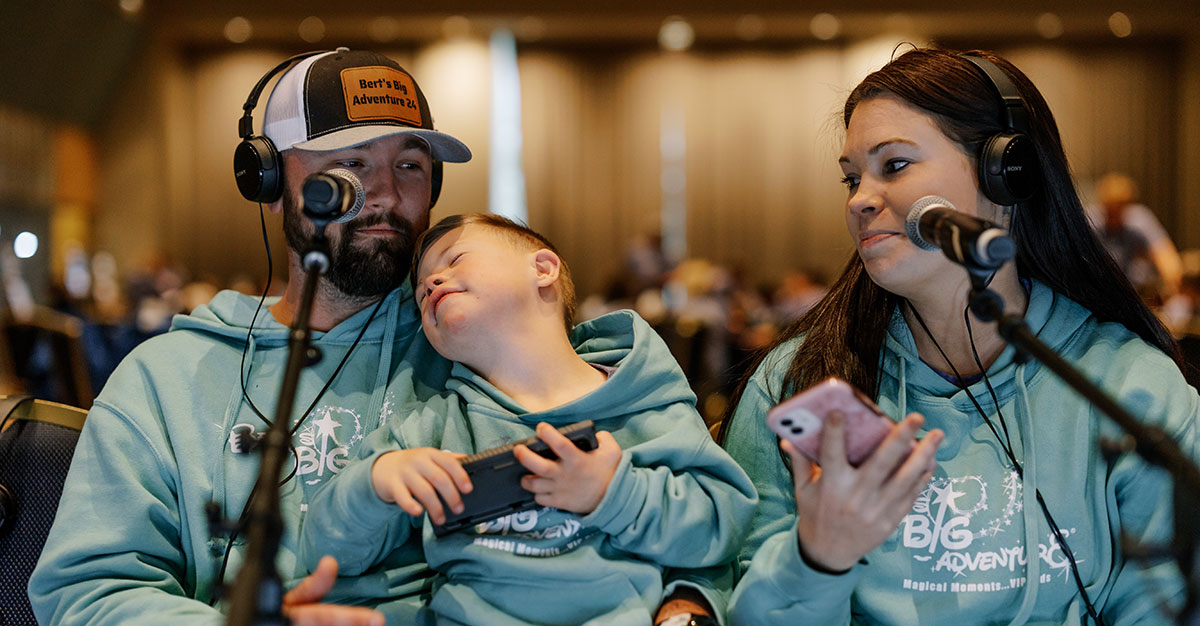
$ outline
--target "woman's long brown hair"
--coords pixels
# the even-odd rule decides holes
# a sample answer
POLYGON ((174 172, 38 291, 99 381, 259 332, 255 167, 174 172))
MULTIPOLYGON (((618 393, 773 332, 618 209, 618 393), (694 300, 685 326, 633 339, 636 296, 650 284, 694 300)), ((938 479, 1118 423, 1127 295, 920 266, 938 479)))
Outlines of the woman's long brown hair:
MULTIPOLYGON (((963 56, 970 55, 990 59, 1012 80, 1025 103, 1030 125, 1028 132, 1038 156, 1042 184, 1031 200, 1015 206, 1011 231, 1018 248, 1017 265, 1019 276, 1035 279, 1084 306, 1101 321, 1118 322, 1173 358, 1182 370, 1182 358, 1177 342, 1148 307, 1093 233, 1073 183, 1056 122, 1042 95, 1023 73, 1004 58, 982 51, 959 52, 937 49, 913 49, 897 57, 881 69, 867 76, 850 94, 843 109, 843 124, 847 127, 858 103, 885 95, 894 96, 930 115, 943 133, 970 154, 978 155, 989 136, 1008 131, 1003 124, 1003 106, 988 78, 963 56)), ((873 283, 856 252, 822 301, 756 355, 730 401, 717 438, 722 442, 749 380, 771 350, 797 337, 804 337, 803 347, 791 358, 780 389, 766 390, 778 401, 828 376, 840 376, 877 399, 879 391, 879 363, 890 317, 901 299, 873 283)))

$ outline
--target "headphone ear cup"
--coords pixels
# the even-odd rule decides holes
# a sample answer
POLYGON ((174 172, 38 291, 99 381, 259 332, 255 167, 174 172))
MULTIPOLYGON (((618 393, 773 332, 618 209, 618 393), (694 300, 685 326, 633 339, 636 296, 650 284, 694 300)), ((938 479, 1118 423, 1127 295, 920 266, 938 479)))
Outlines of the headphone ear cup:
POLYGON ((439 160, 432 161, 431 178, 430 209, 434 206, 439 198, 442 186, 443 174, 443 162, 439 160))
POLYGON ((282 166, 280 156, 269 138, 252 135, 244 138, 235 150, 234 159, 235 177, 239 191, 247 200, 269 204, 278 200, 282 196, 283 186, 282 166))
POLYGON ((1009 206, 1031 199, 1037 189, 1039 178, 1038 160, 1032 142, 1023 133, 1001 133, 992 136, 985 142, 979 160, 979 180, 981 189, 989 200, 1003 206, 1009 206))

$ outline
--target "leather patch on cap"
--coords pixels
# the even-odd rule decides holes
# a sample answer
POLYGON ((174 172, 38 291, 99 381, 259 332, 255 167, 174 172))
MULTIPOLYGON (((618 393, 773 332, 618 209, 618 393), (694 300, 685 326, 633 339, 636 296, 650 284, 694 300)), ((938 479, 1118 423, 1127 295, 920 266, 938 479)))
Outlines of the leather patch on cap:
POLYGON ((369 66, 344 69, 340 73, 348 118, 351 122, 369 120, 392 119, 417 127, 424 126, 417 98, 417 89, 411 77, 403 72, 387 66, 369 66))

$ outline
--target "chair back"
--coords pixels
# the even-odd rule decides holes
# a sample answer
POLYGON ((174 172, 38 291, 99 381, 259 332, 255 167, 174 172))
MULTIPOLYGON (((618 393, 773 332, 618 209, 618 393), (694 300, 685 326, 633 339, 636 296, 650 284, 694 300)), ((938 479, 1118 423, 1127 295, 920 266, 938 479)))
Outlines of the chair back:
POLYGON ((27 582, 40 555, 57 510, 63 487, 86 411, 79 408, 24 396, 0 397, 0 625, 36 624, 27 596, 27 582))
POLYGON ((37 307, 28 319, 5 319, 3 327, 9 355, 7 359, 21 384, 23 392, 89 409, 94 396, 83 339, 84 325, 79 319, 46 307, 37 307))

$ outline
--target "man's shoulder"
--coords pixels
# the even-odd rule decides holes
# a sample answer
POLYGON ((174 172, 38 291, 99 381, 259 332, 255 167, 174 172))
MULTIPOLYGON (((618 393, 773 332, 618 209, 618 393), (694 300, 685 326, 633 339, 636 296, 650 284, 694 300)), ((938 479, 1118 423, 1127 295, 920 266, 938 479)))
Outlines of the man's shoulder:
POLYGON ((141 342, 128 355, 140 360, 154 361, 164 359, 173 361, 193 355, 199 356, 213 346, 236 344, 239 350, 245 342, 244 332, 238 337, 231 335, 219 335, 188 327, 174 327, 167 332, 153 336, 141 342))
POLYGON ((186 330, 176 329, 147 339, 136 346, 122 359, 109 378, 104 391, 112 389, 128 390, 139 389, 141 394, 159 388, 186 388, 196 385, 206 372, 237 372, 240 346, 232 345, 227 338, 186 330))

